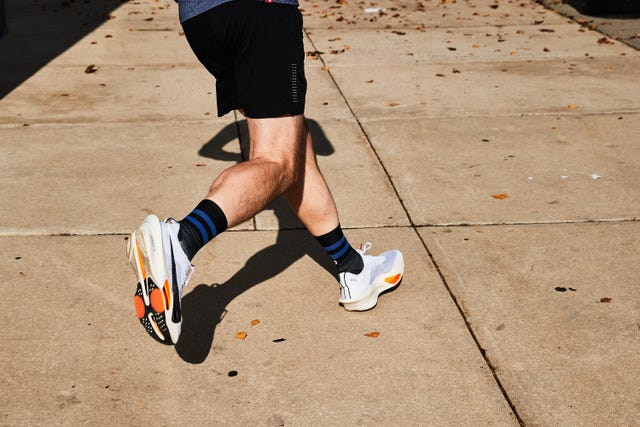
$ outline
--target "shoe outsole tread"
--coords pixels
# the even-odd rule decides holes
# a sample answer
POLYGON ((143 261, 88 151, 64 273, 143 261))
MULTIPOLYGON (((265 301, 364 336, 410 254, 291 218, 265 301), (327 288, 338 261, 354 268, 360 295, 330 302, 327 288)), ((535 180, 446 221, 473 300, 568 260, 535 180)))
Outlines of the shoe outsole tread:
MULTIPOLYGON (((134 296, 134 306, 136 315, 146 332, 158 342, 168 345, 176 344, 171 338, 171 334, 167 322, 171 321, 168 309, 174 297, 166 275, 166 271, 157 272, 167 268, 152 267, 143 234, 150 231, 141 229, 148 225, 146 219, 142 226, 131 235, 128 244, 128 250, 129 260, 135 271, 138 279, 134 296), (157 285, 154 277, 159 283, 163 283, 162 288, 157 285)), ((154 217, 150 222, 158 221, 154 217)))

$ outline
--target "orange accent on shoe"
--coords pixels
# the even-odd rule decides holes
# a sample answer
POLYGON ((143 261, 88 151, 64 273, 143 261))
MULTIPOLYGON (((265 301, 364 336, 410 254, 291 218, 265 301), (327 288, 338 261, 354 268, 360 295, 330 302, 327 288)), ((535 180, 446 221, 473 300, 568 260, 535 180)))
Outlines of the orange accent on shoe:
POLYGON ((394 284, 398 282, 402 276, 402 273, 396 274, 398 275, 388 277, 384 279, 385 281, 386 282, 390 284, 394 284))
POLYGON ((151 292, 150 297, 150 302, 153 309, 156 313, 162 313, 164 310, 164 300, 162 294, 162 292, 158 289, 156 288, 151 292))
POLYGON ((146 279, 147 277, 146 272, 141 253, 140 249, 137 243, 136 244, 136 251, 138 259, 138 265, 139 263, 141 274, 142 272, 143 279, 146 279))
POLYGON ((168 310, 170 306, 171 302, 170 300, 171 296, 170 289, 170 285, 168 280, 165 280, 165 282, 163 288, 164 295, 165 299, 166 309, 168 310))
POLYGON ((144 317, 145 313, 145 307, 144 302, 141 296, 135 294, 134 299, 134 303, 136 314, 138 318, 138 319, 142 319, 144 317))

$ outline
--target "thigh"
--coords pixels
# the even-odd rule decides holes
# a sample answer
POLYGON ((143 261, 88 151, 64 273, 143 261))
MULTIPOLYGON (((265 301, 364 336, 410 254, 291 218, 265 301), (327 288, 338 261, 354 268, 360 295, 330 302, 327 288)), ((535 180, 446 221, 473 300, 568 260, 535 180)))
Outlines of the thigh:
POLYGON ((284 163, 295 170, 299 170, 303 166, 306 151, 305 146, 306 142, 303 137, 304 131, 304 118, 301 114, 296 116, 288 116, 276 118, 247 119, 249 133, 250 151, 249 155, 250 159, 262 158, 284 163))

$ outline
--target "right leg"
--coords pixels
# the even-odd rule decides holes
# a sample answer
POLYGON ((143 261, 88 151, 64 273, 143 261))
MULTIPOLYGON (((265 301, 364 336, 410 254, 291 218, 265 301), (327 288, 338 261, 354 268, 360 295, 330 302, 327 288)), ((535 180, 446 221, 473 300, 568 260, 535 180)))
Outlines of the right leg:
POLYGON ((294 184, 286 191, 284 195, 292 210, 303 223, 312 235, 319 236, 334 230, 340 224, 336 206, 327 184, 318 167, 312 139, 309 130, 305 122, 302 136, 305 149, 304 156, 304 169, 294 184))
POLYGON ((364 255, 372 244, 366 242, 362 250, 356 251, 351 248, 340 229, 336 205, 326 182, 317 165, 312 138, 306 125, 304 133, 306 153, 304 171, 285 194, 288 203, 307 228, 317 239, 337 264, 339 273, 340 295, 339 301, 348 311, 364 311, 373 308, 377 303, 378 296, 383 292, 397 286, 402 278, 404 269, 404 262, 402 252, 395 250, 387 251, 377 256, 364 255))

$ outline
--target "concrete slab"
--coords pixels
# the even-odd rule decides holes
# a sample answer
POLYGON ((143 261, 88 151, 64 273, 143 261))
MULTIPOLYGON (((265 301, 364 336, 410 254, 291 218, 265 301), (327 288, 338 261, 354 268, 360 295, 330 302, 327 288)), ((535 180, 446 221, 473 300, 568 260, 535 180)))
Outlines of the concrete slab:
MULTIPOLYGON (((4 201, 0 206, 0 215, 3 219, 0 234, 83 234, 128 233, 137 226, 148 213, 155 213, 161 217, 172 216, 181 218, 205 196, 212 181, 221 171, 240 160, 240 150, 235 125, 227 119, 211 119, 206 122, 120 124, 33 125, 29 126, 0 127, 3 142, 0 146, 0 199, 4 201)), ((250 222, 240 228, 254 227, 250 222)))
POLYGON ((640 361, 638 357, 640 294, 637 284, 640 244, 640 223, 621 223, 573 224, 523 226, 440 228, 424 228, 420 231, 486 353, 526 425, 634 425, 638 420, 640 395, 640 361))
POLYGON ((73 123, 86 122, 148 122, 172 120, 200 120, 214 117, 216 113, 213 77, 209 76, 199 65, 184 66, 179 69, 170 65, 160 66, 98 66, 97 72, 86 74, 86 65, 74 65, 44 68, 3 99, 0 123, 30 123, 55 122, 73 123))
POLYGON ((636 190, 640 174, 640 148, 637 143, 640 137, 640 124, 634 115, 594 115, 586 116, 476 118, 441 118, 437 119, 365 121, 363 125, 397 189, 415 224, 456 224, 513 223, 640 219, 640 196, 636 190), (501 200, 491 196, 504 194, 509 197, 501 200))
POLYGON ((332 0, 305 0, 302 4, 305 27, 312 30, 319 28, 333 28, 337 30, 356 27, 361 28, 384 28, 388 26, 414 28, 460 27, 482 25, 497 25, 544 23, 550 24, 566 22, 567 20, 535 3, 529 2, 511 3, 482 0, 473 2, 451 1, 425 2, 381 0, 373 2, 336 2, 332 0), (377 8, 384 8, 381 14, 377 8))
MULTIPOLYGON (((156 64, 132 66, 120 65, 97 65, 97 71, 90 74, 85 73, 86 65, 51 66, 42 69, 18 88, 1 100, 0 124, 61 122, 68 123, 93 122, 146 122, 196 120, 210 120, 217 115, 214 78, 198 63, 180 65, 170 64, 160 65, 156 64)), ((310 82, 307 111, 310 117, 325 118, 343 118, 352 116, 345 104, 343 98, 326 72, 314 64, 308 68, 307 75, 310 82)), ((12 79, 11 75, 2 75, 0 79, 12 79)))
MULTIPOLYGON (((319 165, 328 183, 338 207, 342 226, 346 228, 353 228, 409 225, 409 221, 395 193, 387 176, 357 123, 352 120, 339 121, 331 120, 319 122, 312 119, 308 119, 315 145, 319 165)), ((270 230, 298 228, 305 228, 290 210, 283 198, 273 203, 268 209, 255 217, 257 230, 270 230)), ((248 141, 246 125, 242 123, 242 141, 248 141)), ((244 152, 248 152, 247 145, 244 152)))
POLYGON ((212 424, 250 425, 419 424, 430 422, 446 425, 480 424, 517 425, 492 376, 412 229, 392 229, 348 232, 351 239, 371 239, 377 251, 399 244, 407 256, 407 277, 399 289, 382 297, 376 310, 365 313, 347 313, 337 306, 337 285, 327 269, 326 256, 306 232, 226 232, 195 258, 197 269, 183 301, 185 333, 176 348, 162 346, 147 337, 135 318, 131 300, 133 275, 125 260, 123 236, 81 237, 1 237, 0 256, 4 286, 0 317, 6 326, 3 341, 11 351, 0 353, 0 369, 13 374, 0 379, 4 392, 1 414, 4 424, 41 424, 56 420, 63 424, 102 424, 107 410, 111 424, 212 424), (101 254, 101 264, 87 262, 87 253, 101 254), (373 330, 382 333, 377 339, 364 336, 373 330), (240 330, 248 334, 244 341, 234 337, 240 330))
POLYGON ((317 49, 325 54, 321 55, 328 66, 343 65, 375 66, 389 64, 413 66, 426 63, 454 63, 462 65, 471 62, 519 61, 582 58, 587 54, 599 57, 608 57, 634 55, 633 51, 623 44, 612 40, 608 43, 598 42, 602 38, 602 34, 592 31, 587 32, 583 27, 574 24, 546 25, 503 26, 497 28, 493 26, 431 29, 427 32, 407 31, 403 34, 392 28, 373 31, 360 28, 351 28, 343 30, 336 37, 336 30, 315 29, 312 38, 317 49))
POLYGON ((401 65, 357 66, 332 66, 331 73, 358 117, 364 119, 396 117, 455 117, 536 114, 587 114, 613 112, 636 112, 640 110, 640 87, 636 70, 640 65, 640 55, 577 60, 570 61, 559 60, 524 62, 459 63, 421 64, 410 67, 401 65))
MULTIPOLYGON (((92 63, 98 66, 111 65, 134 66, 155 64, 164 65, 176 65, 197 64, 198 60, 192 52, 185 37, 180 35, 179 29, 163 31, 133 31, 114 29, 103 26, 81 39, 75 44, 56 58, 51 65, 77 65, 86 67, 92 63), (148 46, 156 46, 156 49, 149 49, 148 46)), ((18 64, 24 56, 14 50, 8 59, 18 64)), ((48 49, 37 43, 32 43, 33 56, 40 50, 48 49)))

